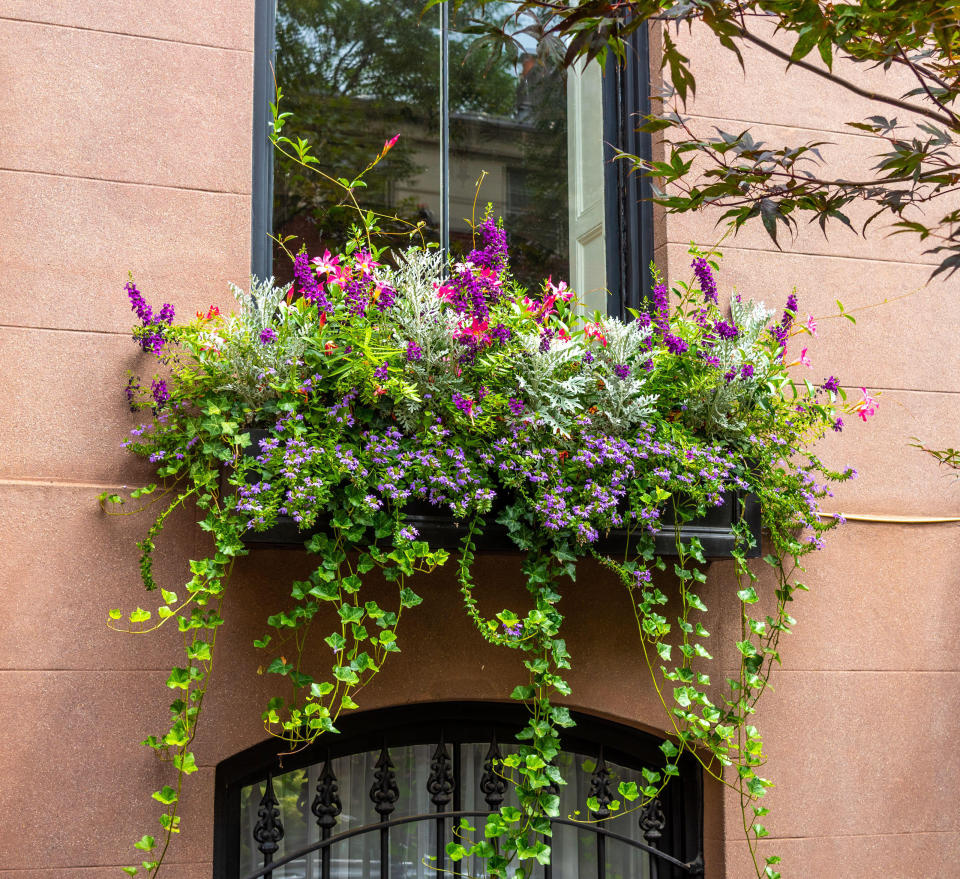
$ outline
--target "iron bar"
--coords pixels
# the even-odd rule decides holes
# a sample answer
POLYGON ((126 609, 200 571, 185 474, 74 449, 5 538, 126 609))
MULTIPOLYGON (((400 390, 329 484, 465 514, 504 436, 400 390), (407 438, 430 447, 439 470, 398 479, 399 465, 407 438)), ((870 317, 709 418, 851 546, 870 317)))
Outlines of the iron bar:
POLYGON ((370 791, 370 798, 373 802, 375 811, 380 815, 380 879, 389 879, 390 866, 389 857, 389 815, 394 811, 399 793, 394 766, 385 743, 375 766, 374 782, 370 791))
POLYGON ((453 795, 455 785, 452 762, 443 740, 442 730, 441 737, 431 760, 431 770, 427 780, 426 787, 436 811, 439 816, 436 820, 436 868, 442 873, 445 869, 445 849, 444 845, 445 829, 445 820, 442 816, 453 795))
MULTIPOLYGON (((339 783, 330 765, 329 752, 326 761, 316 786, 316 795, 311 806, 311 811, 316 817, 322 841, 329 839, 338 817, 342 811, 342 805, 339 795, 339 783)), ((331 851, 329 845, 321 850, 321 879, 331 879, 331 851)))
POLYGON ((268 879, 272 879, 272 871, 273 855, 277 852, 284 833, 279 807, 279 803, 275 795, 272 782, 272 775, 268 773, 264 793, 260 801, 258 809, 258 820, 253 831, 253 836, 259 850, 263 856, 263 868, 260 874, 268 879))

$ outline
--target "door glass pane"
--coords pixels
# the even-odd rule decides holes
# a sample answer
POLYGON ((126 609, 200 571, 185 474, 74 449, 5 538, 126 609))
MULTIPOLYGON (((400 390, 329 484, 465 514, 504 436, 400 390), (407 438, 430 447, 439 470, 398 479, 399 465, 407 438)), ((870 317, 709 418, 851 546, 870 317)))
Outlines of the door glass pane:
MULTIPOLYGON (((413 816, 428 817, 391 828, 389 836, 390 879, 435 879, 436 825, 427 785, 435 744, 390 748, 399 795, 391 819, 413 816)), ((342 806, 333 835, 369 827, 368 831, 331 845, 331 879, 380 879, 380 820, 369 795, 380 751, 368 751, 336 758, 331 761, 342 806)), ((321 839, 311 805, 323 767, 322 763, 274 776, 272 781, 285 834, 274 857, 276 861, 321 839)), ((588 829, 557 824, 552 841, 554 879, 597 879, 598 836, 588 829)), ((561 751, 556 761, 568 783, 560 789, 560 817, 584 819, 596 757, 561 751)), ((488 744, 465 743, 447 748, 451 756, 457 747, 459 774, 456 780, 460 809, 485 812, 487 808, 480 786, 488 744)), ((253 839, 264 784, 246 786, 241 793, 240 876, 248 875, 264 863, 253 839)), ((620 841, 607 839, 605 853, 606 879, 650 879, 649 855, 620 841)), ((321 879, 320 852, 312 852, 274 870, 274 879, 321 879)), ((610 831, 643 843, 638 811, 625 805, 624 812, 604 824, 610 831)), ((620 782, 644 784, 641 772, 607 761, 610 791, 615 793, 620 782)), ((483 860, 470 858, 460 865, 465 875, 483 876, 483 860)), ((483 815, 469 818, 477 836, 482 834, 483 815)), ((503 804, 517 806, 516 793, 508 786, 503 804)), ((445 842, 453 839, 451 820, 445 824, 445 842)), ((515 745, 501 745, 503 756, 515 751, 515 745)), ((533 876, 543 875, 538 867, 533 876)))

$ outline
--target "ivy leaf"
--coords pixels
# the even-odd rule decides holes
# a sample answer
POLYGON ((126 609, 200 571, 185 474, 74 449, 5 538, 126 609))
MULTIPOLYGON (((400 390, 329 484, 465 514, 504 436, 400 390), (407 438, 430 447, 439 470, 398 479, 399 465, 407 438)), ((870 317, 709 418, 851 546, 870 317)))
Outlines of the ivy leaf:
POLYGON ((155 840, 153 836, 143 835, 141 839, 133 845, 136 848, 145 851, 151 851, 155 844, 155 840))

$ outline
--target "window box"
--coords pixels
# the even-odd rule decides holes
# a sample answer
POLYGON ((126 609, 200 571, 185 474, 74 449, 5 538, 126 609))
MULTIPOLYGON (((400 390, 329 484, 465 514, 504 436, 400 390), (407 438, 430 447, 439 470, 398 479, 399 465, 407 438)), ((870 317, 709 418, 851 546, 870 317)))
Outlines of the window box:
MULTIPOLYGON (((707 558, 728 558, 736 545, 732 528, 741 512, 750 528, 756 544, 745 554, 751 558, 760 557, 761 516, 759 503, 754 495, 727 494, 724 504, 681 526, 680 539, 686 541, 694 537, 700 540, 707 558)), ((455 520, 451 514, 422 501, 415 501, 407 506, 407 519, 418 531, 421 538, 435 548, 456 549, 466 532, 464 523, 455 520)), ((274 526, 264 531, 247 531, 242 539, 249 546, 302 547, 305 541, 323 527, 301 531, 290 516, 280 516, 274 526)), ((496 506, 487 517, 483 532, 476 540, 478 550, 493 553, 518 552, 504 526, 495 521, 499 510, 496 506)), ((663 528, 655 537, 656 553, 668 558, 677 555, 675 530, 671 512, 667 510, 664 515, 663 528)), ((628 540, 626 529, 615 529, 600 538, 594 546, 600 552, 622 556, 628 540)), ((259 447, 259 441, 270 435, 265 429, 251 429, 248 454, 255 455, 259 447)))

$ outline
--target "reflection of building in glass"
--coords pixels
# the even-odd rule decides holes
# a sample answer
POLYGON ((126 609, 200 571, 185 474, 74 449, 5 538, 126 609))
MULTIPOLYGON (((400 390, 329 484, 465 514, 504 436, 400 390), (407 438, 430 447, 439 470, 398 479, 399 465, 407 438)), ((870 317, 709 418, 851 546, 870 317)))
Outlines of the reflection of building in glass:
MULTIPOLYGON (((296 0, 287 0, 278 8, 277 69, 300 135, 310 139, 333 177, 349 177, 379 152, 385 139, 400 133, 398 144, 366 179, 368 187, 360 192, 361 206, 401 219, 383 225, 400 236, 422 221, 426 241, 438 241, 441 210, 439 103, 439 62, 430 64, 438 38, 435 30, 423 26, 404 8, 381 9, 397 33, 391 42, 376 41, 374 34, 354 39, 351 30, 335 19, 303 22, 304 11, 296 0), (396 48, 407 43, 421 47, 405 56, 396 48)), ((462 33, 450 41, 450 215, 451 249, 454 254, 471 249, 470 220, 480 218, 489 201, 495 214, 510 220, 509 231, 515 273, 530 284, 547 275, 568 276, 567 151, 565 76, 562 69, 549 68, 528 52, 516 64, 492 59, 462 33)), ((298 237, 287 246, 335 250, 347 237, 355 218, 334 189, 325 189, 282 156, 275 162, 274 235, 298 237)), ((289 259, 276 246, 274 273, 282 278, 290 274, 289 259)))

